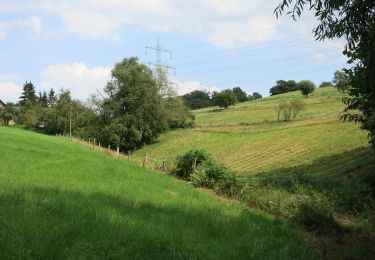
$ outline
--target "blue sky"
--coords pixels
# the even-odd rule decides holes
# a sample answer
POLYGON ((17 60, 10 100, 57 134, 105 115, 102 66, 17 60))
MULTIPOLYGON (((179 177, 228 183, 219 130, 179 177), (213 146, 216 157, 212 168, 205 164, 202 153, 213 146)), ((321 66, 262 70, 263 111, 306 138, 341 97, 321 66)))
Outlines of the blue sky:
POLYGON ((171 70, 170 80, 176 83, 176 91, 181 94, 197 89, 212 91, 239 86, 249 93, 257 91, 266 96, 269 90, 278 79, 293 80, 309 79, 317 84, 331 80, 335 70, 346 67, 345 58, 341 53, 344 46, 344 40, 327 41, 323 43, 314 41, 312 31, 316 22, 311 14, 304 15, 298 23, 286 16, 277 20, 272 11, 278 5, 278 0, 263 1, 259 0, 192 0, 188 1, 176 0, 112 0, 52 1, 42 0, 36 1, 0 0, 0 99, 4 101, 17 101, 24 82, 32 80, 38 91, 53 88, 57 90, 62 88, 69 89, 74 97, 84 100, 98 89, 102 89, 109 78, 111 68, 125 57, 138 56, 142 62, 155 62, 155 55, 152 51, 145 52, 145 46, 155 46, 159 34, 162 47, 173 51, 172 60, 167 53, 162 56, 163 63, 176 67, 176 74, 171 70))

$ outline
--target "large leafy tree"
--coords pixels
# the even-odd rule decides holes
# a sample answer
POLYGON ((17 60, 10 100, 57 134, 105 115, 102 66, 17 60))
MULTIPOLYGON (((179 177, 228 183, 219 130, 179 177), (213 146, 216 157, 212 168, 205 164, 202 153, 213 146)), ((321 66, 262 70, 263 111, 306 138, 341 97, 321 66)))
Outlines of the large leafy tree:
POLYGON ((273 95, 271 96, 298 90, 299 90, 297 82, 293 80, 287 80, 289 81, 282 80, 278 80, 277 82, 276 80, 276 85, 270 89, 270 94, 273 95))
POLYGON ((312 82, 308 80, 303 80, 298 83, 299 88, 304 96, 308 97, 308 95, 312 93, 316 88, 315 84, 312 82))
POLYGON ((209 93, 204 91, 198 90, 194 90, 196 91, 193 91, 184 95, 183 98, 185 102, 186 105, 191 109, 198 109, 207 107, 211 105, 211 101, 209 93))
POLYGON ((137 58, 129 58, 117 63, 112 71, 112 79, 107 85, 105 89, 108 97, 103 104, 104 127, 101 133, 101 139, 104 144, 110 144, 115 145, 127 150, 139 147, 146 143, 150 143, 156 139, 168 127, 166 116, 163 109, 163 101, 160 92, 160 87, 151 70, 146 66, 139 63, 137 58))
POLYGON ((237 98, 238 102, 244 102, 248 101, 248 97, 247 93, 243 91, 240 87, 235 87, 234 86, 233 91, 237 98))
POLYGON ((314 11, 316 17, 320 23, 313 31, 317 40, 321 40, 345 37, 347 43, 345 47, 344 53, 348 58, 348 63, 354 66, 346 71, 349 75, 351 87, 348 92, 350 96, 343 101, 348 106, 348 112, 344 115, 343 119, 348 119, 360 123, 363 129, 368 130, 371 143, 375 146, 375 0, 283 0, 275 10, 277 16, 286 12, 296 19, 300 16, 305 8, 307 8, 314 11), (349 112, 354 110, 360 112, 349 112))
POLYGON ((237 102, 237 97, 233 91, 234 90, 228 89, 226 89, 216 95, 215 99, 216 105, 217 105, 226 109, 227 108, 232 105, 235 105, 238 101, 237 102))

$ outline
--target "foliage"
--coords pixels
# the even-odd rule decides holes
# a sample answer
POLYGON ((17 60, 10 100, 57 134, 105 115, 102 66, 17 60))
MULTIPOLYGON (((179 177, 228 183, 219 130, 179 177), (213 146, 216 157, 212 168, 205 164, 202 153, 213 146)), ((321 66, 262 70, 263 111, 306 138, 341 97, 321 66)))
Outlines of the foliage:
POLYGON ((300 111, 304 109, 304 104, 302 101, 295 99, 296 100, 292 100, 287 103, 287 102, 277 104, 274 108, 275 111, 277 116, 277 120, 279 123, 281 115, 283 117, 284 121, 289 121, 292 119, 296 119, 296 118, 300 112, 300 111))
POLYGON ((349 90, 351 86, 350 85, 350 81, 349 74, 348 74, 343 71, 341 71, 337 70, 334 74, 333 83, 334 83, 336 88, 343 92, 347 91, 349 90))
POLYGON ((196 90, 194 91, 193 91, 184 95, 183 98, 186 105, 191 109, 198 109, 208 107, 211 105, 212 105, 209 93, 204 91, 196 90))
POLYGON ((215 96, 215 101, 217 106, 227 109, 229 106, 234 105, 238 102, 237 99, 237 97, 233 91, 234 90, 227 89, 222 91, 215 96))
POLYGON ((0 117, 4 124, 5 125, 9 125, 9 123, 11 120, 15 121, 18 115, 18 111, 16 109, 14 104, 12 103, 7 103, 4 109, 0 109, 0 117))
POLYGON ((233 91, 237 98, 237 100, 239 103, 248 101, 248 97, 246 93, 247 92, 245 92, 239 87, 235 87, 234 86, 233 91))
POLYGON ((262 99, 263 98, 261 94, 257 92, 254 92, 252 95, 252 100, 262 99))
POLYGON ((347 43, 345 47, 344 53, 348 58, 348 63, 353 65, 353 67, 344 71, 349 75, 349 82, 351 87, 348 92, 350 96, 343 101, 347 105, 348 111, 341 119, 353 121, 361 124, 362 128, 369 131, 370 142, 375 146, 375 42, 375 2, 372 0, 356 1, 342 0, 333 0, 329 1, 317 0, 306 1, 302 0, 283 0, 274 12, 278 15, 282 14, 284 10, 290 7, 292 8, 291 15, 295 19, 301 15, 305 6, 314 11, 316 17, 320 23, 314 30, 315 36, 317 40, 321 40, 345 37, 347 43), (360 113, 354 111, 359 109, 360 113))
POLYGON ((172 98, 167 98, 163 100, 165 105, 165 110, 167 113, 167 122, 169 129, 185 128, 189 127, 193 127, 195 122, 194 123, 195 117, 191 111, 184 103, 183 99, 180 97, 170 97, 172 98))
POLYGON ((194 173, 194 171, 193 167, 197 167, 204 162, 210 159, 209 155, 205 152, 202 150, 190 150, 184 154, 177 157, 176 161, 176 165, 172 171, 173 174, 181 178, 185 179, 189 179, 190 175, 194 173))
POLYGON ((37 98, 34 85, 30 82, 25 81, 27 82, 23 85, 23 91, 21 96, 20 97, 19 104, 24 107, 32 107, 37 102, 37 98))
POLYGON ((319 86, 319 88, 329 87, 333 87, 334 85, 333 86, 332 82, 322 82, 319 86))
POLYGON ((325 202, 318 198, 314 198, 310 196, 306 195, 300 200, 297 211, 293 217, 293 220, 300 224, 301 224, 310 230, 319 230, 321 231, 337 227, 337 223, 333 216, 333 212, 330 206, 325 202))
POLYGON ((296 81, 292 80, 284 81, 286 80, 278 80, 276 83, 276 85, 270 89, 270 92, 271 96, 278 95, 284 93, 295 91, 300 89, 296 81))
POLYGON ((312 82, 308 80, 303 80, 298 83, 299 90, 300 89, 302 94, 307 97, 308 97, 308 95, 312 93, 316 88, 315 84, 312 82))

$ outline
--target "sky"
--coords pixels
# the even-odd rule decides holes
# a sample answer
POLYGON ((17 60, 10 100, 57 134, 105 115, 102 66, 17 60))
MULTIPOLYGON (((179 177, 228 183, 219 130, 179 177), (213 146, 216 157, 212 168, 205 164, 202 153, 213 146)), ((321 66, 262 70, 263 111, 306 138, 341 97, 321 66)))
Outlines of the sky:
POLYGON ((145 47, 156 47, 158 36, 163 49, 171 51, 161 53, 162 63, 176 69, 169 69, 169 77, 178 93, 183 94, 197 89, 209 91, 217 91, 238 86, 248 93, 258 92, 265 96, 269 96, 269 90, 277 80, 300 80, 309 79, 318 85, 323 81, 331 81, 335 71, 346 66, 346 60, 342 53, 345 43, 342 39, 319 42, 315 41, 312 31, 317 22, 313 15, 307 12, 297 22, 285 15, 277 20, 273 12, 280 0, 137 0, 78 0, 72 1, 48 0, 0 0, 0 99, 6 102, 17 102, 26 81, 31 81, 38 91, 66 89, 70 90, 73 97, 84 101, 92 94, 102 90, 110 78, 111 70, 115 64, 125 58, 136 56, 143 63, 156 62, 156 52, 145 47))

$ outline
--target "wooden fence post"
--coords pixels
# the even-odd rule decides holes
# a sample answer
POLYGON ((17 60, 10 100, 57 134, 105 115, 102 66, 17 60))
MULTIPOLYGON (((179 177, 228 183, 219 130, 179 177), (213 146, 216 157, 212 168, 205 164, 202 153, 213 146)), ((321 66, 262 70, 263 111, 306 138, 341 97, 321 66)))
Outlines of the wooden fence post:
POLYGON ((127 156, 127 160, 130 161, 130 151, 128 151, 127 156))
POLYGON ((94 139, 93 142, 93 149, 95 150, 96 139, 94 139))
POLYGON ((147 161, 147 152, 144 157, 143 163, 143 167, 146 167, 147 161))
POLYGON ((117 149, 116 156, 117 161, 119 157, 119 146, 117 149))
POLYGON ((164 173, 166 170, 166 163, 164 159, 162 163, 162 169, 164 173))

